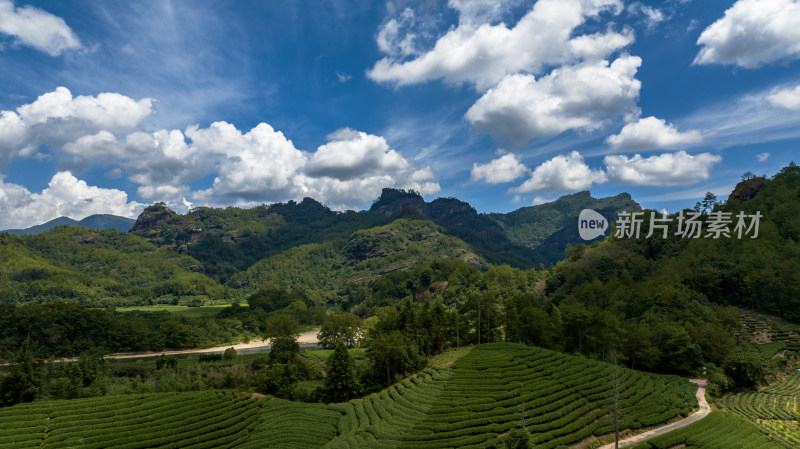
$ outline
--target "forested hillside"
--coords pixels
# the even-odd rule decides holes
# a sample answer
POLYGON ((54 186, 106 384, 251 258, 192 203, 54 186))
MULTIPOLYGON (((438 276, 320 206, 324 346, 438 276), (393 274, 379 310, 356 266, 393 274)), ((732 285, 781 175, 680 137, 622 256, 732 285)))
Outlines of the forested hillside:
POLYGON ((175 297, 190 295, 203 295, 215 299, 231 299, 234 292, 198 272, 202 270, 198 261, 189 256, 175 254, 165 248, 158 248, 147 241, 134 235, 113 230, 100 231, 77 227, 62 227, 41 234, 19 237, 0 233, 0 297, 4 303, 50 303, 60 301, 72 302, 94 307, 103 307, 127 304, 151 304, 156 298, 168 295, 175 297))

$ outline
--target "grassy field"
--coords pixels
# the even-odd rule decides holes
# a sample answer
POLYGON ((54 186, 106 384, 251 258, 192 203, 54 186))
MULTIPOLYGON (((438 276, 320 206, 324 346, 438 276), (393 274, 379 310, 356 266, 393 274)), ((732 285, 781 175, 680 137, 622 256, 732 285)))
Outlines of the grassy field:
MULTIPOLYGON (((555 448, 607 435, 610 430, 610 365, 588 359, 524 345, 495 343, 445 353, 422 372, 377 393, 345 403, 333 404, 307 404, 220 391, 185 393, 125 395, 67 401, 45 401, 0 409, 0 447, 109 447, 141 448, 166 445, 170 447, 325 448, 402 448, 495 447, 510 430, 524 425, 537 442, 537 448, 555 448)), ((681 378, 621 369, 620 398, 622 428, 634 429, 655 425, 691 412, 697 406, 694 396, 696 386, 681 378)), ((323 358, 322 351, 307 351, 315 357, 323 358)))
POLYGON ((174 305, 158 304, 160 305, 144 306, 116 307, 116 311, 119 312, 142 311, 147 312, 159 312, 164 311, 172 313, 175 313, 199 315, 216 314, 221 310, 230 306, 230 304, 208 305, 197 307, 191 307, 184 305, 174 305))

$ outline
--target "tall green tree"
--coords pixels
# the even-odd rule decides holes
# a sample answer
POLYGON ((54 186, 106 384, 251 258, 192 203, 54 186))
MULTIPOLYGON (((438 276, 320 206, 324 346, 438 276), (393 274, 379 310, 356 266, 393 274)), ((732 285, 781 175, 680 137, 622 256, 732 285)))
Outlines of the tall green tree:
POLYGON ((0 380, 0 400, 3 405, 12 405, 23 402, 31 402, 41 393, 42 385, 42 374, 41 370, 42 364, 41 360, 33 358, 25 346, 19 353, 15 363, 11 365, 8 376, 7 375, 0 380))
POLYGON ((355 373, 354 364, 353 360, 350 356, 346 346, 342 341, 338 341, 335 345, 334 351, 328 359, 326 366, 326 371, 325 384, 323 390, 323 397, 328 402, 344 402, 359 395, 361 388, 355 373))

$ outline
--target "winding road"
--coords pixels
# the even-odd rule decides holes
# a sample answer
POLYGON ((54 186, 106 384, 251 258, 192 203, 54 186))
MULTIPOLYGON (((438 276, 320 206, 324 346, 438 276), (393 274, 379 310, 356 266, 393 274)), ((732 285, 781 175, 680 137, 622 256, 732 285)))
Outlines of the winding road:
MULTIPOLYGON (((624 439, 619 442, 619 447, 631 445, 640 443, 650 438, 665 434, 677 429, 680 429, 700 420, 709 414, 711 410, 709 405, 705 398, 706 384, 706 379, 690 379, 691 382, 699 385, 696 394, 700 409, 683 419, 624 439)), ((600 449, 614 449, 615 445, 613 442, 600 447, 600 449)))

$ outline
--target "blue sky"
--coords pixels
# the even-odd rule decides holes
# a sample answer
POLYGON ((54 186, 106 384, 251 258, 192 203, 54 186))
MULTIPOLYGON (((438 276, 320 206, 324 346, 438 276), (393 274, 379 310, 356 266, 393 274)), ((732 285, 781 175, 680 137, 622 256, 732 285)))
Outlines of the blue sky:
POLYGON ((744 172, 772 175, 800 153, 800 0, 689 1, 555 0, 492 2, 476 0, 425 1, 235 2, 93 2, 0 0, 0 211, 0 229, 34 225, 62 215, 78 218, 98 212, 134 217, 148 204, 163 200, 181 213, 191 206, 249 206, 311 196, 338 210, 367 208, 384 187, 414 188, 429 199, 449 195, 470 202, 481 212, 505 212, 588 188, 596 198, 627 191, 644 207, 674 211, 695 204, 707 190, 725 198, 744 172))

